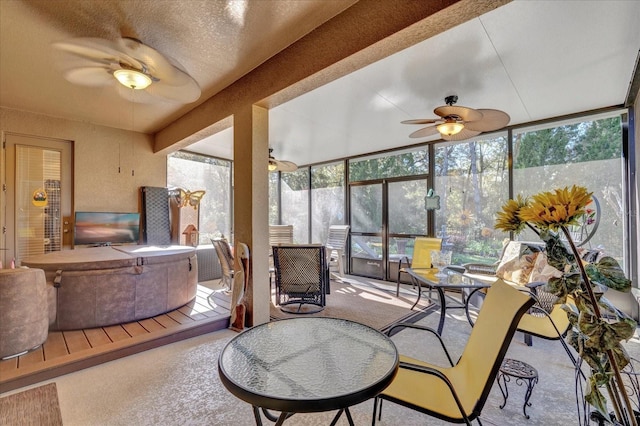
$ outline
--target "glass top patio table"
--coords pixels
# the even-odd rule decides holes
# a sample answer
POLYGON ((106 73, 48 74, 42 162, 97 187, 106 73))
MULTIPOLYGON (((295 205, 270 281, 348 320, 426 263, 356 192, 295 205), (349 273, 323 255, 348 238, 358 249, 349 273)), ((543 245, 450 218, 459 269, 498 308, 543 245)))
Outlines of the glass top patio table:
POLYGON ((348 407, 374 397, 392 382, 398 368, 398 352, 392 341, 379 331, 359 323, 342 319, 319 317, 305 317, 276 321, 256 326, 243 332, 232 339, 221 352, 218 363, 219 375, 224 386, 234 395, 252 405, 257 425, 261 425, 260 408, 267 417, 278 425, 294 413, 339 410, 334 421, 345 411, 349 423, 353 424, 348 407), (275 410, 281 412, 278 419, 266 410, 275 410))
POLYGON ((437 276, 438 270, 434 268, 408 268, 406 272, 410 275, 414 283, 418 288, 418 297, 411 309, 415 307, 421 298, 422 292, 422 285, 436 290, 438 294, 438 302, 441 312, 437 331, 439 335, 442 335, 447 308, 451 309, 455 308, 464 309, 468 309, 469 300, 474 293, 479 290, 490 287, 490 283, 481 281, 465 275, 463 271, 457 269, 449 268, 444 270, 442 276, 437 276), (460 290, 462 300, 456 304, 447 306, 445 290, 460 290))

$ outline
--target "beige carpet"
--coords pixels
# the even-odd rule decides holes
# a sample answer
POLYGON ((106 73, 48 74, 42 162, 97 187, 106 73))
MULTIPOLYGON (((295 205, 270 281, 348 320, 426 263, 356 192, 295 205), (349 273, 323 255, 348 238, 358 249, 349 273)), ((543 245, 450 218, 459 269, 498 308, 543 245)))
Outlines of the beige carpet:
MULTIPOLYGON (((419 304, 411 311, 411 307, 415 302, 417 295, 415 291, 407 290, 402 290, 399 297, 395 297, 395 285, 391 286, 361 278, 358 280, 346 278, 341 282, 331 280, 331 293, 326 296, 326 307, 320 312, 308 315, 312 316, 331 317, 351 320, 368 325, 379 330, 384 330, 391 324, 401 320, 405 321, 426 316, 425 310, 431 305, 426 297, 422 298, 419 304)), ((274 305, 275 297, 272 293, 272 302, 270 308, 270 314, 273 319, 295 318, 305 314, 291 314, 283 312, 279 307, 274 305)), ((297 309, 297 305, 291 305, 290 308, 297 309)))
MULTIPOLYGON (((221 383, 217 373, 218 356, 224 345, 237 334, 227 329, 148 351, 57 378, 58 392, 64 426, 185 426, 246 426, 255 425, 250 405, 229 393, 221 383)), ((482 414, 482 423, 486 426, 564 426, 577 424, 574 394, 574 371, 559 343, 535 338, 532 348, 522 344, 522 335, 518 334, 509 348, 508 357, 528 362, 540 372, 540 381, 534 388, 531 400, 532 406, 527 409, 532 418, 525 419, 522 412, 525 388, 513 382, 509 385, 510 394, 506 407, 501 410, 502 396, 497 386, 493 386, 482 414)), ((391 338, 402 353, 441 364, 443 358, 434 340, 406 329, 391 338)), ((446 426, 447 423, 392 403, 385 403, 381 426, 446 426)), ((453 315, 448 315, 443 336, 454 358, 459 357, 471 329, 465 318, 452 311, 453 315)), ((320 413, 297 414, 285 422, 285 426, 327 426, 336 412, 320 413)), ((353 406, 351 410, 356 425, 371 424, 372 400, 353 406)), ((640 341, 636 335, 626 346, 632 356, 640 356, 640 341)), ((436 311, 418 322, 423 325, 436 326, 440 315, 436 311)), ((348 426, 344 415, 336 426, 348 426)))
POLYGON ((0 398, 0 425, 5 426, 48 426, 63 425, 58 400, 58 396, 55 382, 41 386, 0 398))

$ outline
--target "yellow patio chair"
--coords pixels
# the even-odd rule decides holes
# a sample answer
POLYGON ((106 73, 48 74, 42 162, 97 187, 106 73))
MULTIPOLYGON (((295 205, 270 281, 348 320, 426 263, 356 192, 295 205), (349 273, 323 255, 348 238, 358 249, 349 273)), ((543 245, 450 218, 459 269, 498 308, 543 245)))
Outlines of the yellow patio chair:
POLYGON ((402 266, 404 262, 409 268, 418 269, 432 268, 431 254, 431 250, 441 250, 442 244, 442 239, 438 238, 424 237, 416 237, 414 241, 414 246, 412 258, 410 259, 406 256, 400 259, 398 267, 397 283, 396 296, 399 297, 399 290, 401 273, 406 272, 406 268, 402 266))
POLYGON ((451 367, 443 367, 400 355, 400 368, 392 383, 380 394, 375 398, 373 412, 373 426, 379 409, 379 420, 382 414, 382 401, 387 400, 449 422, 471 424, 472 420, 477 419, 480 415, 521 317, 536 301, 529 293, 519 291, 501 280, 497 280, 487 291, 487 295, 463 352, 457 363, 453 363, 452 359, 442 339, 434 329, 410 323, 399 323, 387 331, 390 336, 397 327, 410 328, 427 331, 438 339, 451 367))

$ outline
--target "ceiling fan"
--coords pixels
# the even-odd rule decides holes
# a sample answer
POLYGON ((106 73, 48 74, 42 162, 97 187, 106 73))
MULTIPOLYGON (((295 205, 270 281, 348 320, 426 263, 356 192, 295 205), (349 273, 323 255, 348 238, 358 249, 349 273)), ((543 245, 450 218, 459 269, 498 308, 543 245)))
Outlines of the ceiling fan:
POLYGON ((129 37, 123 37, 114 41, 98 38, 77 38, 54 43, 55 48, 67 54, 63 59, 64 77, 71 83, 90 86, 104 86, 118 83, 132 90, 121 90, 120 95, 130 100, 142 102, 143 97, 135 97, 131 92, 143 91, 154 97, 182 103, 195 102, 200 96, 201 90, 198 84, 177 61, 161 53, 137 39, 129 37))
POLYGON ((440 133, 441 137, 446 140, 458 141, 467 139, 485 132, 497 130, 504 127, 509 123, 510 119, 509 115, 503 111, 492 109, 474 109, 462 106, 455 106, 459 96, 452 95, 445 98, 446 105, 435 108, 434 112, 440 118, 428 119, 419 119, 402 121, 401 124, 432 124, 410 134, 409 137, 414 138, 422 138, 440 133))
POLYGON ((291 172, 296 171, 298 167, 295 163, 288 161, 284 161, 275 159, 272 154, 273 149, 269 147, 269 153, 268 168, 269 172, 274 171, 291 172))

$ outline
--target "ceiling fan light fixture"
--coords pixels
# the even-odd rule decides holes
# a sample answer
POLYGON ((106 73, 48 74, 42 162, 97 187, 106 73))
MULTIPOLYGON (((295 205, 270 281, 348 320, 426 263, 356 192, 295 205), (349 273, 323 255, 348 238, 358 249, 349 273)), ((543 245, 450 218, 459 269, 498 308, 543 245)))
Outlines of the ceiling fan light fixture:
POLYGON ((268 169, 271 173, 271 171, 276 171, 278 167, 277 164, 271 161, 269 161, 268 165, 268 169))
POLYGON ((456 134, 460 132, 464 129, 464 124, 460 122, 454 121, 447 121, 436 126, 438 132, 444 135, 451 136, 456 134))
POLYGON ((135 70, 127 69, 120 69, 113 72, 114 77, 123 85, 126 87, 137 90, 141 90, 147 88, 152 82, 151 78, 145 74, 141 72, 135 70))

